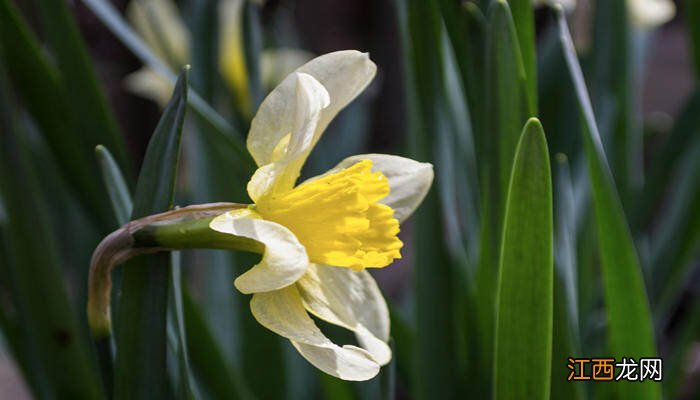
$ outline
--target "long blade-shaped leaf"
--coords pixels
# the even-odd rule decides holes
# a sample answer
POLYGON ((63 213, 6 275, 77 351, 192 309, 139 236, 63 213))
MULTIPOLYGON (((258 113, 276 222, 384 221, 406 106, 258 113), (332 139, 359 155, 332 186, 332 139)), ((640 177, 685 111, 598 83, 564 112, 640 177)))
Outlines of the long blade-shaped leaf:
MULTIPOLYGON (((456 339, 453 323, 455 313, 453 285, 455 272, 445 243, 441 240, 443 211, 438 197, 438 190, 434 189, 427 196, 415 217, 415 283, 417 358, 415 364, 417 368, 415 380, 417 398, 450 398, 458 395, 457 362, 459 358, 454 351, 456 339)), ((405 30, 404 54, 407 60, 406 64, 409 90, 409 107, 415 121, 409 136, 410 148, 413 157, 420 160, 432 160, 437 152, 438 136, 451 134, 445 117, 444 96, 444 67, 442 63, 442 26, 437 3, 420 0, 411 0, 404 3, 398 1, 405 30)))
POLYGON ((516 31, 526 78, 527 95, 530 109, 534 114, 537 107, 537 78, 534 19, 532 1, 530 0, 508 0, 513 16, 514 23, 516 31))
POLYGON ((66 1, 44 0, 37 0, 42 19, 44 29, 66 89, 70 96, 71 109, 80 117, 76 119, 81 140, 86 148, 84 151, 91 152, 97 144, 105 144, 111 149, 122 168, 127 168, 124 144, 116 122, 108 106, 103 92, 97 80, 95 71, 88 56, 87 50, 76 23, 66 1))
MULTIPOLYGON (((159 254, 134 260, 123 269, 123 293, 120 301, 117 325, 117 352, 115 374, 115 399, 159 399, 165 397, 167 384, 165 352, 166 348, 166 322, 169 254, 159 254)), ((132 220, 172 208, 182 129, 187 103, 187 70, 178 81, 172 98, 165 110, 149 144, 136 188, 132 220)))
MULTIPOLYGON (((489 10, 488 19, 485 78, 486 82, 486 129, 481 146, 477 143, 477 156, 479 160, 481 185, 481 224, 479 264, 476 276, 476 285, 479 308, 477 309, 482 350, 487 357, 493 353, 493 335, 495 294, 505 201, 514 154, 522 128, 530 114, 527 96, 525 74, 515 29, 508 4, 504 1, 493 2, 489 10)), ((492 371, 491 358, 484 358, 480 363, 487 371, 492 371)))
POLYGON ((84 130, 78 129, 78 120, 84 113, 76 112, 70 106, 75 98, 68 94, 61 75, 41 50, 41 46, 14 5, 7 0, 0 0, 0 49, 3 59, 12 61, 7 64, 7 72, 18 95, 26 109, 40 130, 60 168, 61 174, 74 191, 86 211, 106 228, 113 226, 113 217, 98 176, 93 173, 95 163, 92 153, 95 145, 94 140, 102 137, 100 128, 90 134, 95 136, 88 138, 84 130))
POLYGON ((700 24, 697 22, 700 21, 700 2, 693 0, 685 0, 684 5, 686 24, 690 34, 690 44, 693 57, 696 76, 700 78, 700 24))
MULTIPOLYGON (((22 131, 15 117, 19 112, 14 103, 4 65, 0 63, 0 153, 0 186, 5 214, 1 226, 3 243, 2 250, 8 250, 0 264, 0 276, 7 278, 2 287, 7 288, 9 300, 14 307, 12 319, 16 319, 17 331, 10 335, 13 348, 36 397, 47 398, 99 399, 104 397, 94 359, 90 356, 86 332, 79 330, 76 314, 72 308, 59 255, 50 225, 48 195, 38 184, 39 165, 31 159, 27 132, 22 131)), ((3 302, 3 316, 8 310, 3 302)))
POLYGON ((249 399, 253 398, 249 390, 243 381, 239 371, 231 368, 224 358, 222 349, 217 344, 202 314, 186 288, 183 288, 183 301, 185 329, 188 333, 187 338, 187 345, 190 350, 190 357, 192 366, 203 388, 213 399, 249 399))
POLYGON ((95 150, 96 155, 101 169, 103 180, 110 198, 111 204, 119 225, 127 224, 133 208, 132 198, 128 186, 122 173, 115 161, 110 151, 102 145, 98 145, 95 150))
MULTIPOLYGON (((584 124, 584 141, 589 174, 591 183, 601 262, 603 284, 607 311, 609 344, 612 355, 619 358, 626 357, 653 357, 656 353, 653 330, 647 297, 639 261, 603 148, 585 83, 564 16, 560 11, 558 24, 564 56, 575 87, 584 124)), ((619 382, 618 392, 626 398, 643 399, 660 399, 660 387, 656 382, 645 382, 619 382)))
POLYGON ((550 390, 550 375, 552 339, 553 275, 553 228, 551 175, 546 140, 539 120, 531 119, 525 126, 518 145, 513 165, 504 221, 497 303, 497 314, 494 380, 494 399, 548 399, 550 390))
POLYGON ((593 34, 591 84, 592 103, 597 113, 600 134, 604 147, 608 151, 610 168, 615 180, 619 195, 625 206, 630 202, 633 189, 640 185, 642 178, 642 141, 641 130, 634 125, 633 110, 636 85, 633 73, 633 53, 635 49, 631 41, 631 30, 627 10, 628 0, 608 0, 595 5, 593 20, 593 34))

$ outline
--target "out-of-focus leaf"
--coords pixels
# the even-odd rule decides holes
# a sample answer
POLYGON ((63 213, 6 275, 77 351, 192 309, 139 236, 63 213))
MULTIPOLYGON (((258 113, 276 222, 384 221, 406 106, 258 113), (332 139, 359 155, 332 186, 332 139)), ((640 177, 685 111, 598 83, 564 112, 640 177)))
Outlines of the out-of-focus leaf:
MULTIPOLYGON (((656 353, 653 330, 648 301, 641 269, 634 245, 605 155, 585 83, 564 16, 560 10, 558 17, 561 41, 564 54, 577 95, 584 124, 584 141, 589 174, 591 181, 594 208, 601 262, 603 284, 608 321, 608 337, 611 356, 618 358, 627 357, 654 357, 656 353)), ((643 399, 660 399, 660 388, 657 383, 650 381, 644 382, 616 382, 615 391, 626 398, 643 399)))
POLYGON ((663 145, 653 156, 650 162, 649 174, 642 193, 635 201, 635 206, 633 216, 633 226, 640 228, 647 226, 667 193, 667 189, 670 181, 669 176, 673 174, 684 154, 693 148, 692 141, 700 132, 700 121, 697 117, 700 113, 700 87, 696 87, 694 92, 684 107, 676 121, 670 134, 663 145))
POLYGON ((195 399, 188 352, 186 327, 185 329, 183 298, 181 269, 179 252, 171 252, 170 294, 169 315, 170 317, 168 329, 172 336, 175 336, 176 342, 175 350, 177 358, 178 372, 178 386, 176 391, 178 399, 195 399))
POLYGON ((218 1, 214 0, 201 1, 197 0, 183 1, 183 14, 188 20, 192 36, 192 42, 199 44, 191 49, 192 55, 192 70, 190 74, 191 87, 198 92, 205 101, 211 102, 217 86, 224 86, 217 83, 218 73, 218 1))
MULTIPOLYGON (((389 364, 384 367, 380 373, 381 397, 382 400, 392 400, 396 399, 396 359, 397 358, 393 357, 389 364)), ((391 338, 389 344, 392 349, 392 353, 394 350, 394 340, 391 338)))
POLYGON ((673 188, 669 196, 667 211, 654 234, 651 258, 652 272, 651 287, 655 296, 656 310, 664 314, 678 298, 684 282, 688 280, 700 252, 700 187, 700 137, 696 135, 693 143, 688 146, 688 151, 684 155, 676 173, 670 181, 674 183, 673 188))
POLYGON ((128 168, 123 141, 115 120, 108 106, 103 92, 98 81, 83 40, 75 21, 66 1, 44 0, 36 0, 42 19, 42 25, 49 43, 64 85, 70 100, 71 109, 77 116, 76 123, 83 146, 87 147, 87 151, 91 153, 96 145, 103 144, 109 147, 115 154, 122 168, 128 168))
POLYGON ((7 278, 8 295, 14 308, 7 317, 16 320, 16 330, 13 353, 21 354, 18 358, 34 394, 37 398, 58 398, 97 399, 104 398, 96 364, 90 353, 86 331, 80 331, 75 311, 71 306, 54 238, 48 228, 51 223, 47 213, 51 205, 45 202, 48 195, 38 185, 38 166, 31 161, 26 132, 22 130, 15 116, 20 113, 15 104, 5 65, 0 63, 0 159, 0 189, 6 213, 2 227, 2 238, 8 252, 0 267, 2 276, 7 278))
POLYGON ((343 400, 352 400, 356 398, 353 392, 351 383, 339 379, 324 373, 319 373, 319 378, 325 398, 343 400))
POLYGON ((532 0, 507 0, 512 11, 513 19, 516 31, 526 79, 526 92, 529 103, 529 108, 534 116, 536 114, 537 106, 537 73, 534 22, 532 0))
MULTIPOLYGON (((438 197, 439 190, 434 188, 427 196, 414 218, 415 235, 414 239, 415 263, 416 369, 414 378, 416 399, 458 397, 460 374, 457 367, 459 356, 455 351, 456 337, 452 320, 455 314, 453 282, 455 273, 446 243, 442 239, 442 211, 438 197)), ((411 157, 420 160, 433 160, 437 153, 437 137, 450 134, 445 114, 443 65, 441 25, 438 3, 419 0, 397 1, 402 28, 407 81, 409 114, 412 118, 408 140, 411 157)))
POLYGON ((551 374, 551 399, 561 399, 584 400, 583 382, 576 382, 572 384, 566 379, 570 371, 566 367, 569 357, 575 357, 581 354, 580 345, 577 341, 577 333, 571 328, 576 325, 569 313, 569 299, 567 286, 558 268, 555 273, 554 286, 554 303, 553 314, 551 374))
MULTIPOLYGON (((171 82, 175 82, 176 76, 148 47, 143 41, 124 20, 111 4, 105 0, 83 0, 86 6, 114 33, 116 37, 144 63, 171 82)), ((237 169, 242 171, 251 172, 253 165, 252 159, 246 149, 242 139, 234 130, 229 123, 196 93, 192 91, 188 96, 188 102, 194 111, 209 128, 207 132, 213 136, 219 146, 224 149, 237 164, 237 169)))
MULTIPOLYGON (((166 348, 166 327, 169 254, 157 254, 133 260, 126 265, 123 272, 122 293, 119 305, 116 336, 117 350, 115 370, 115 399, 159 399, 165 397, 167 384, 165 352, 166 348)), ((147 215, 165 211, 172 207, 183 123, 187 105, 187 71, 184 71, 178 81, 173 96, 151 138, 136 188, 132 219, 137 219, 147 215)))
POLYGON ((569 372, 564 367, 569 358, 581 354, 579 327, 578 284, 577 274, 576 241, 577 236, 575 220, 575 203, 568 160, 564 154, 559 153, 555 155, 556 166, 554 190, 555 214, 555 244, 554 248, 555 266, 553 318, 553 328, 551 394, 551 398, 566 398, 583 400, 583 388, 581 384, 572 385, 563 376, 569 372))
POLYGON ((93 173, 95 164, 92 152, 97 141, 108 136, 100 129, 88 135, 77 125, 84 116, 72 109, 70 104, 80 96, 71 95, 64 83, 64 78, 41 50, 38 42, 19 13, 16 7, 7 0, 0 0, 0 49, 4 60, 12 60, 7 66, 7 72, 24 106, 36 123, 61 169, 61 174, 72 188, 85 209, 105 227, 110 227, 113 223, 113 217, 104 191, 99 181, 99 177, 93 173))
MULTIPOLYGON (((664 390, 664 397, 669 399, 684 398, 693 398, 693 393, 688 393, 680 394, 688 384, 688 378, 689 372, 686 366, 691 362, 694 353, 691 349, 700 337, 700 293, 697 293, 697 286, 694 293, 688 293, 691 295, 682 299, 686 304, 684 308, 687 311, 683 313, 685 317, 674 330, 674 334, 670 339, 673 344, 669 350, 669 354, 664 357, 664 373, 665 375, 663 388, 664 390)), ((700 389, 695 386, 695 397, 700 389)))
POLYGON ((131 195, 128 187, 122 173, 108 149, 102 145, 98 145, 94 150, 101 168, 102 176, 117 220, 120 225, 126 224, 129 220, 133 206, 131 195))
POLYGON ((489 29, 487 39, 486 76, 487 82, 487 98, 489 118, 488 129, 490 133, 490 142, 487 146, 487 154, 495 164, 490 165, 496 176, 492 176, 493 190, 499 193, 491 199, 502 207, 505 201, 512 163, 522 127, 533 112, 528 100, 526 78, 519 45, 508 4, 504 1, 496 1, 489 11, 489 29))
POLYGON ((487 22, 481 11, 475 4, 449 0, 440 0, 442 16, 459 68, 463 91, 466 97, 471 117, 476 144, 478 149, 482 138, 486 133, 484 129, 484 85, 483 78, 485 67, 483 62, 485 37, 487 22))
POLYGON ((245 0, 243 8, 243 44, 248 81, 249 99, 251 110, 256 110, 263 98, 260 59, 262 51, 262 37, 260 17, 260 7, 256 1, 245 0))
POLYGON ((571 329, 578 333, 578 299, 576 257, 576 236, 577 238, 575 215, 576 204, 574 197, 568 160, 564 154, 559 153, 555 156, 556 164, 555 207, 556 217, 556 227, 555 265, 565 287, 562 293, 566 296, 567 312, 570 319, 575 322, 571 329))
POLYGON ((538 119, 531 119, 525 126, 516 150, 507 199, 504 224, 497 298, 497 316, 494 369, 494 399, 548 399, 550 394, 552 339, 553 275, 553 232, 552 185, 548 151, 543 129, 538 119), (528 334, 515 334, 515 332, 525 332, 528 334))
POLYGON ((686 29, 688 29, 692 56, 693 55, 695 71, 698 78, 700 78, 700 2, 693 0, 685 0, 683 4, 684 8, 684 13, 686 21, 686 29))
POLYGON ((213 399, 254 399, 245 385, 239 372, 231 367, 223 357, 224 352, 216 343, 199 308, 192 298, 187 289, 183 289, 183 303, 185 327, 187 333, 187 345, 190 351, 190 358, 193 369, 202 387, 213 399))
POLYGON ((591 48, 592 53, 591 88, 592 103, 597 113, 597 120, 604 148, 609 155, 610 165, 623 206, 631 201, 632 190, 636 190, 642 180, 642 131, 634 126, 633 113, 634 80, 632 66, 633 47, 631 41, 631 32, 627 10, 627 0, 608 0, 603 3, 595 3, 593 19, 593 42, 591 48))

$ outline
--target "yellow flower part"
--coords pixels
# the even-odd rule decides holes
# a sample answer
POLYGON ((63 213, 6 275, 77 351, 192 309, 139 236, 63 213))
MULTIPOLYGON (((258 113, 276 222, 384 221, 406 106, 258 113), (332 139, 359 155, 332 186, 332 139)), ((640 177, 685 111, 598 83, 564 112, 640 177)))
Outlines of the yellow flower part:
POLYGON ((248 94, 248 79, 243 48, 242 16, 243 6, 243 0, 224 0, 219 4, 220 26, 221 31, 219 45, 219 70, 223 79, 232 89, 238 103, 246 115, 250 115, 250 100, 248 94))
POLYGON ((291 230, 305 247, 311 262, 352 268, 358 270, 365 268, 380 268, 388 265, 395 259, 401 258, 400 251, 403 244, 398 238, 399 223, 393 216, 393 211, 389 206, 377 203, 390 193, 388 179, 380 172, 372 172, 372 161, 362 160, 353 166, 300 185, 290 191, 263 197, 256 205, 256 210, 264 219, 281 224, 291 230))

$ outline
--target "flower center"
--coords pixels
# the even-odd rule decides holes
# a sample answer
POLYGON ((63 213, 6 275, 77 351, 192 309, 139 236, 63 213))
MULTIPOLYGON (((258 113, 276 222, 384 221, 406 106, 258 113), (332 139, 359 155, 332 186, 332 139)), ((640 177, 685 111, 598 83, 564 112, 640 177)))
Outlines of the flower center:
POLYGON ((355 269, 372 268, 381 268, 391 263, 394 259, 401 258, 400 251, 403 244, 398 238, 399 224, 393 216, 393 209, 377 202, 389 194, 390 190, 387 179, 381 172, 371 172, 372 161, 364 160, 350 167, 302 184, 287 192, 272 194, 258 201, 255 209, 263 218, 280 224, 291 230, 305 247, 310 260, 316 263, 347 267, 355 269))

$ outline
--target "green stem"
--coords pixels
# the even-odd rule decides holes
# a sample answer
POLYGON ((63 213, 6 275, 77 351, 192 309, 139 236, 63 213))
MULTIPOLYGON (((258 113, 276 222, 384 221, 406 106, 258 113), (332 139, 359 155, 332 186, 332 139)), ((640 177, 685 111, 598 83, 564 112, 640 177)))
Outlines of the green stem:
POLYGON ((252 239, 219 232, 213 230, 208 226, 216 216, 202 218, 194 219, 173 223, 148 225, 133 234, 134 243, 133 249, 144 248, 191 249, 226 249, 244 251, 263 254, 264 245, 252 239))
POLYGON ((224 249, 260 253, 264 253, 264 246, 260 243, 250 239, 213 231, 209 225, 214 218, 228 211, 247 207, 247 205, 234 203, 213 203, 185 207, 158 214, 148 216, 128 223, 105 238, 98 246, 92 256, 88 281, 88 301, 87 310, 89 326, 95 338, 109 337, 112 331, 110 306, 111 302, 111 271, 118 265, 137 255, 184 249, 202 248, 207 249, 224 249))

